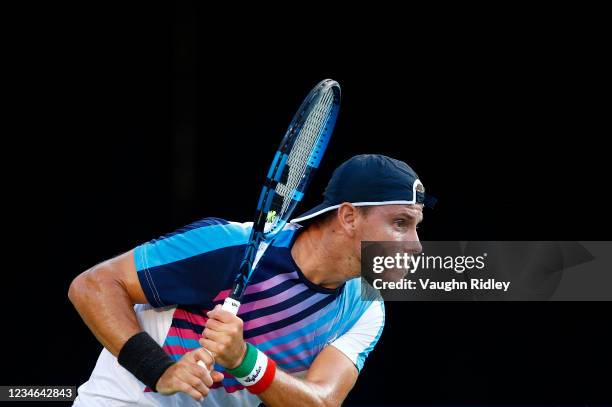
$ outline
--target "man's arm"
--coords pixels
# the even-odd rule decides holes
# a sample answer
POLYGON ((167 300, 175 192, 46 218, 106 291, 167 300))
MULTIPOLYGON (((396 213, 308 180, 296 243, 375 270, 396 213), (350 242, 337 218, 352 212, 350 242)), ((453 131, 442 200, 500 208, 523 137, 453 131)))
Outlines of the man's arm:
POLYGON ((332 346, 327 346, 316 358, 303 379, 296 378, 277 368, 274 380, 268 389, 258 395, 266 405, 271 407, 280 406, 340 406, 356 382, 358 375, 355 365, 339 350, 332 346))
POLYGON ((70 285, 68 296, 83 320, 103 346, 116 356, 129 338, 142 331, 133 308, 133 304, 146 304, 147 300, 138 279, 133 256, 133 250, 97 265, 77 276, 70 285))
MULTIPOLYGON (((331 344, 318 354, 303 379, 296 378, 277 368, 274 379, 268 388, 258 395, 268 407, 284 406, 340 406, 356 382, 358 375, 358 370, 351 360, 331 344)), ((217 362, 227 368, 234 369, 244 360, 246 347, 243 337, 243 321, 238 317, 223 309, 218 305, 212 311, 208 312, 209 319, 199 343, 214 354, 217 362)))
MULTIPOLYGON (((119 356, 121 350, 127 341, 142 331, 133 308, 134 304, 146 304, 147 300, 140 284, 135 266, 133 250, 95 266, 76 277, 70 285, 68 296, 84 321, 104 347, 115 356, 119 356)), ((214 362, 209 354, 201 349, 186 354, 176 363, 165 369, 154 386, 159 393, 169 395, 181 391, 186 393, 197 400, 202 400, 208 393, 213 381, 220 381, 223 376, 218 372, 212 372, 197 365, 198 360, 203 360, 210 370, 214 362)))

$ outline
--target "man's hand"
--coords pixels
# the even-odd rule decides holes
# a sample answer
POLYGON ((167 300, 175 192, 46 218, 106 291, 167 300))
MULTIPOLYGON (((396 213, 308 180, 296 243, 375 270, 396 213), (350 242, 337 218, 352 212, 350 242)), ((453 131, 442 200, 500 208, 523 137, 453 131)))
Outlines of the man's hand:
POLYGON ((244 358, 247 348, 243 338, 243 321, 239 318, 231 313, 222 309, 221 305, 217 305, 213 310, 207 313, 209 319, 203 332, 203 336, 199 341, 200 345, 212 352, 215 357, 216 362, 229 369, 233 369, 239 366, 244 358))
POLYGON ((223 374, 212 370, 214 363, 213 359, 209 353, 202 348, 186 353, 179 361, 168 368, 160 378, 156 384, 156 388, 159 393, 165 395, 171 395, 180 391, 189 395, 197 401, 202 401, 208 394, 213 382, 217 382, 223 380, 223 374), (200 360, 204 362, 207 368, 207 370, 197 364, 200 360))

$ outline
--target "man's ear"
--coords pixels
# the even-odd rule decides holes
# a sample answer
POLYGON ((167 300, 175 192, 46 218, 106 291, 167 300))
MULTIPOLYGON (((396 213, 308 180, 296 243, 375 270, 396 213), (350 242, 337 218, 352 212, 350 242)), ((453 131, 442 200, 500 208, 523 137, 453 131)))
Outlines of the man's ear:
POLYGON ((356 227, 356 224, 358 220, 358 209, 350 203, 346 202, 340 205, 337 211, 337 219, 341 227, 345 232, 349 236, 354 236, 356 227))

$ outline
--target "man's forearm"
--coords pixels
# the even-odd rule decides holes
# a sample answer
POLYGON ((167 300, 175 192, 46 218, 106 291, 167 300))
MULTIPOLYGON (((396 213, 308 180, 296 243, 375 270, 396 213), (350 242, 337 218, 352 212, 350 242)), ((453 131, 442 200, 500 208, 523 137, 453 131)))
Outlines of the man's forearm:
POLYGON ((343 397, 338 394, 334 394, 330 386, 327 386, 303 379, 296 378, 277 368, 274 380, 270 386, 265 391, 258 395, 265 404, 270 407, 285 406, 289 407, 294 406, 340 406, 342 402, 343 397))
POLYGON ((340 406, 356 382, 358 375, 358 371, 353 363, 347 356, 334 346, 327 346, 319 352, 308 369, 303 379, 294 377, 280 369, 275 362, 253 345, 248 343, 246 353, 241 351, 244 346, 243 323, 240 318, 225 310, 221 306, 217 306, 207 314, 208 318, 203 336, 199 341, 201 346, 213 352, 217 358, 217 362, 226 368, 243 385, 247 386, 251 392, 257 394, 266 405, 271 407, 280 406, 340 406))
POLYGON ((127 292, 122 285, 111 277, 112 272, 102 266, 97 266, 80 275, 72 282, 69 292, 69 298, 79 313, 81 317, 102 345, 114 355, 117 356, 122 347, 129 338, 142 330, 139 324, 131 301, 127 292))

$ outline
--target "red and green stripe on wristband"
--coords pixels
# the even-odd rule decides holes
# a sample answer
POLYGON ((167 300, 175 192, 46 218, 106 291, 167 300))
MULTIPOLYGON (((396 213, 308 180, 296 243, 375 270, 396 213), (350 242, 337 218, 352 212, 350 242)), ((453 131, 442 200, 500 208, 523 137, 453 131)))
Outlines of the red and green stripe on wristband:
POLYGON ((238 382, 246 387, 248 391, 254 394, 259 394, 268 388, 273 381, 276 370, 276 363, 253 345, 247 343, 247 350, 244 358, 241 364, 234 369, 227 369, 228 373, 232 374, 236 378, 238 382))

